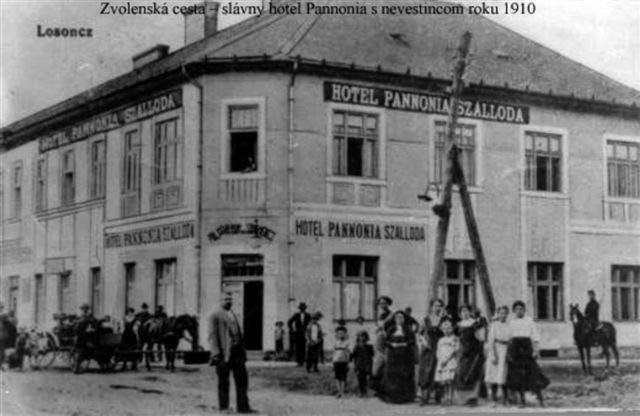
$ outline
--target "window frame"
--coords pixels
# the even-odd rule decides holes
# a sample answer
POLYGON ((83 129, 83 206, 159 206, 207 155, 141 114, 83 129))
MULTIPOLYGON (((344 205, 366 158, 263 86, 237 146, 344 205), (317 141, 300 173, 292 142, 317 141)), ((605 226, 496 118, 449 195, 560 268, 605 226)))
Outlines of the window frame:
POLYGON ((175 315, 177 306, 178 294, 177 290, 179 274, 178 265, 178 257, 166 257, 154 260, 154 305, 156 308, 159 304, 160 286, 168 288, 166 294, 172 297, 172 304, 170 308, 166 303, 162 304, 165 312, 170 316, 175 315), (168 264, 173 264, 172 277, 172 281, 168 283, 164 282, 161 284, 161 279, 164 275, 164 271, 161 275, 161 273, 168 264), (168 290, 171 290, 171 294, 168 290))
POLYGON ((125 310, 130 307, 135 308, 135 291, 137 275, 137 262, 126 262, 123 264, 124 276, 125 295, 124 298, 125 306, 125 310), (131 299, 131 303, 129 302, 131 299))
POLYGON ((43 211, 47 209, 47 205, 48 167, 48 159, 45 155, 41 155, 36 158, 34 166, 34 211, 37 212, 43 211), (40 164, 42 164, 42 177, 40 177, 40 164))
POLYGON ((75 153, 75 148, 61 148, 60 151, 60 206, 65 207, 72 206, 76 201, 77 191, 76 193, 77 183, 77 163, 75 153), (72 195, 68 201, 69 195, 67 195, 65 179, 68 172, 73 172, 72 195), (73 170, 65 170, 65 156, 70 153, 72 154, 73 166, 73 170))
POLYGON ((97 317, 102 316, 104 309, 104 299, 105 301, 104 292, 104 275, 101 267, 97 266, 98 267, 91 267, 89 271, 90 281, 90 291, 91 310, 93 314, 97 317), (96 286, 96 275, 98 281, 96 286))
POLYGON ((220 142, 220 179, 264 179, 266 176, 266 97, 254 96, 255 97, 225 98, 221 100, 221 112, 220 131, 222 140, 220 142), (258 117, 257 160, 257 170, 253 172, 230 172, 231 142, 231 130, 229 127, 230 108, 235 106, 257 106, 258 117))
POLYGON ((530 261, 526 261, 526 272, 527 288, 528 292, 531 296, 532 312, 532 316, 535 321, 556 323, 565 322, 566 318, 564 309, 566 288, 565 275, 566 263, 562 262, 530 261), (537 291, 538 287, 544 287, 549 288, 547 310, 547 318, 538 318, 537 291), (547 280, 541 281, 537 278, 537 270, 535 273, 536 280, 530 279, 529 270, 531 266, 536 267, 544 266, 547 274, 547 280), (552 288, 559 285, 559 290, 558 299, 560 304, 557 309, 558 313, 558 317, 553 317, 553 305, 552 288), (560 266, 560 278, 559 283, 554 283, 554 280, 552 279, 554 266, 560 266))
POLYGON ((630 205, 640 205, 640 198, 612 196, 610 196, 608 187, 609 183, 607 147, 609 141, 620 142, 624 142, 640 144, 640 136, 621 135, 608 133, 603 134, 602 149, 602 173, 603 182, 602 186, 603 202, 603 222, 613 224, 636 224, 640 225, 640 221, 635 223, 630 220, 630 205), (622 221, 611 217, 610 212, 610 204, 621 204, 623 207, 623 214, 624 218, 622 221))
MULTIPOLYGON (((340 284, 341 289, 340 294, 340 298, 333 302, 339 302, 339 316, 333 316, 333 320, 336 321, 343 319, 348 322, 355 322, 358 316, 363 316, 367 322, 374 322, 377 318, 377 308, 375 304, 378 294, 378 288, 380 272, 381 256, 377 255, 361 254, 349 254, 335 253, 330 256, 331 276, 331 282, 332 298, 335 289, 334 288, 336 284, 340 284), (360 290, 359 297, 358 314, 354 317, 345 317, 346 309, 345 305, 344 288, 347 283, 358 283, 360 290), (349 258, 358 259, 360 263, 361 276, 347 276, 346 271, 347 266, 345 262, 341 268, 344 269, 342 276, 335 276, 333 266, 336 258, 346 259, 349 258), (373 304, 368 306, 372 308, 371 315, 373 319, 367 319, 365 312, 366 307, 363 289, 367 285, 373 285, 373 304), (364 262, 368 260, 374 260, 375 274, 371 279, 364 274, 366 267, 364 262)), ((332 306, 332 315, 335 310, 335 306, 332 306)))
POLYGON ((569 172, 569 161, 568 157, 569 151, 569 133, 567 129, 563 128, 541 125, 524 125, 520 127, 519 142, 520 178, 520 191, 522 195, 540 197, 566 199, 570 193, 569 172), (530 190, 526 188, 526 146, 525 144, 527 132, 560 136, 561 164, 560 191, 530 190))
POLYGON ((330 102, 327 106, 326 121, 327 119, 326 148, 327 149, 326 170, 327 180, 331 182, 343 182, 380 185, 385 185, 387 180, 386 165, 387 136, 386 127, 386 113, 385 109, 373 107, 330 102), (377 116, 378 121, 377 160, 377 176, 373 177, 341 175, 334 174, 333 164, 334 152, 333 117, 336 111, 343 111, 377 116))
MULTIPOLYGON (((484 168, 483 164, 484 156, 484 122, 480 120, 458 117, 457 123, 474 126, 475 132, 474 164, 475 166, 475 184, 468 183, 468 173, 464 172, 468 187, 471 192, 477 192, 482 190, 484 185, 484 168)), ((430 178, 436 183, 437 172, 436 155, 436 125, 439 123, 448 123, 448 118, 444 116, 435 115, 430 117, 428 135, 428 145, 430 157, 428 158, 430 166, 429 170, 430 178)), ((453 183, 453 189, 458 191, 458 185, 453 183)), ((445 156, 446 154, 446 145, 445 147, 445 156)))
MULTIPOLYGON (((142 187, 142 168, 143 160, 142 127, 139 123, 132 127, 123 129, 121 139, 121 166, 120 173, 121 177, 120 182, 120 214, 121 218, 129 218, 139 215, 141 211, 142 187), (126 187, 128 167, 127 158, 133 154, 137 155, 137 188, 127 189, 126 187), (126 214, 124 200, 135 195, 137 201, 135 213, 126 214), (130 134, 137 134, 138 139, 137 150, 128 153, 127 148, 127 140, 130 134)), ((135 148, 135 144, 132 148, 135 148)))
MULTIPOLYGON (((455 284, 461 289, 465 287, 469 287, 469 292, 472 298, 468 304, 474 308, 475 308, 478 302, 477 288, 478 288, 477 282, 478 274, 476 261, 474 259, 462 258, 444 258, 445 264, 444 273, 438 284, 441 290, 442 298, 447 305, 451 304, 449 293, 448 285, 455 284), (456 263, 457 271, 457 278, 450 280, 448 271, 450 266, 448 265, 455 262, 456 263), (460 269, 464 270, 465 267, 470 267, 472 275, 470 279, 464 279, 464 272, 460 275, 460 269)), ((466 303, 455 302, 458 304, 456 310, 452 311, 456 317, 459 315, 459 308, 466 303)), ((459 301, 461 296, 463 296, 464 291, 460 290, 458 293, 459 301)))
POLYGON ((631 318, 627 319, 622 319, 621 288, 629 288, 631 293, 632 301, 635 299, 635 306, 640 309, 638 305, 640 302, 640 282, 635 284, 633 276, 630 282, 621 282, 618 277, 618 281, 614 281, 614 269, 630 269, 640 277, 640 265, 636 264, 611 263, 609 270, 609 278, 611 293, 611 318, 613 322, 620 323, 636 323, 640 321, 640 310, 635 310, 636 317, 632 317, 634 310, 633 311, 634 304, 629 305, 632 308, 630 312, 631 318), (617 288, 617 295, 614 297, 614 292, 617 288), (615 310, 617 305, 618 311, 615 310))
POLYGON ((90 140, 89 140, 87 148, 88 156, 87 160, 88 172, 87 194, 89 200, 104 198, 106 194, 107 162, 107 145, 106 134, 104 134, 90 140), (102 160, 94 161, 93 158, 93 152, 94 148, 98 143, 102 143, 103 147, 103 151, 102 160), (100 172, 95 172, 97 167, 100 172), (100 177, 95 174, 98 173, 100 177))
POLYGON ((11 167, 10 183, 11 197, 11 204, 10 219, 17 221, 21 220, 23 215, 24 205, 24 163, 21 161, 14 161, 11 167), (19 177, 16 181, 16 171, 19 170, 19 177))

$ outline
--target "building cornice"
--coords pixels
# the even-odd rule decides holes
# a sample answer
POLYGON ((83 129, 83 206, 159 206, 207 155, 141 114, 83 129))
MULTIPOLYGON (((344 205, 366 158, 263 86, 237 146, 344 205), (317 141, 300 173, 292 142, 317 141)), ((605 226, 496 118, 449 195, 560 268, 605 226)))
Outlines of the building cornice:
MULTIPOLYGON (((425 77, 412 75, 410 69, 403 73, 392 72, 380 67, 373 68, 352 64, 334 63, 321 60, 285 57, 276 59, 267 55, 208 59, 190 63, 166 71, 130 86, 128 82, 122 81, 123 86, 103 94, 94 96, 84 93, 11 124, 0 130, 0 149, 5 151, 35 139, 40 135, 61 129, 67 125, 120 106, 124 103, 137 99, 143 95, 160 91, 188 82, 188 78, 209 75, 238 72, 271 72, 288 73, 293 70, 294 63, 298 63, 297 72, 308 75, 407 88, 445 94, 450 84, 450 80, 434 78, 429 74, 425 77)), ((640 122, 640 108, 635 104, 627 104, 598 100, 592 97, 582 97, 561 95, 550 91, 544 92, 525 89, 516 89, 506 84, 502 86, 486 85, 481 82, 466 84, 463 96, 467 98, 489 98, 511 103, 525 104, 559 110, 619 117, 640 122)))

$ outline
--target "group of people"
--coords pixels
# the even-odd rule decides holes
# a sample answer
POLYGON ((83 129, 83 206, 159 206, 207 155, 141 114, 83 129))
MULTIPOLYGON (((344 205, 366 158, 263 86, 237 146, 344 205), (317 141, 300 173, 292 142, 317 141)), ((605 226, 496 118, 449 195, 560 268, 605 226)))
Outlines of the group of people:
MULTIPOLYGON (((537 365, 539 334, 533 320, 526 315, 526 305, 521 301, 515 301, 511 307, 500 306, 490 323, 469 305, 463 305, 456 311, 448 312, 442 300, 432 299, 427 316, 419 322, 412 316, 410 308, 393 312, 391 298, 383 296, 377 300, 378 316, 372 345, 363 318, 359 317, 354 339, 350 341, 345 321, 339 320, 334 330, 333 354, 332 358, 338 397, 344 396, 350 362, 358 381, 358 393, 365 397, 371 387, 382 400, 394 403, 414 402, 417 392, 423 406, 432 400, 436 403, 453 403, 454 393, 470 406, 476 404, 479 397, 487 397, 490 391, 492 399, 497 401, 500 393, 503 401, 507 402, 509 390, 517 393, 523 405, 525 391, 534 392, 542 406, 543 402, 542 390, 550 383, 537 365)), ((300 303, 297 311, 288 322, 291 349, 298 366, 305 366, 308 372, 318 372, 318 362, 322 360, 326 335, 320 325, 321 313, 308 314, 306 304, 300 303)), ((284 344, 285 334, 283 322, 277 321, 275 331, 276 357, 285 357, 284 344)))

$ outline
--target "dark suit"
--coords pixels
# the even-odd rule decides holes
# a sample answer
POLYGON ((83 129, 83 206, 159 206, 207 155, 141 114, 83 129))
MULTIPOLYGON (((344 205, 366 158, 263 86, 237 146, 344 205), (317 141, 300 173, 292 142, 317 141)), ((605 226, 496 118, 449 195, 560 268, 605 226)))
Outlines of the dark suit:
POLYGON ((212 358, 212 364, 217 365, 219 409, 226 410, 229 406, 229 376, 232 371, 236 388, 237 412, 248 412, 250 408, 247 392, 248 388, 248 375, 245 364, 246 360, 246 352, 243 345, 243 336, 241 328, 236 316, 230 311, 220 310, 210 314, 208 322, 208 336, 212 358))
POLYGON ((288 326, 293 338, 296 361, 301 367, 305 362, 306 342, 306 331, 307 327, 310 322, 310 314, 307 313, 297 312, 288 320, 288 326))
POLYGON ((587 320, 594 329, 597 327, 599 320, 599 303, 595 299, 591 299, 587 304, 585 308, 585 316, 587 320))

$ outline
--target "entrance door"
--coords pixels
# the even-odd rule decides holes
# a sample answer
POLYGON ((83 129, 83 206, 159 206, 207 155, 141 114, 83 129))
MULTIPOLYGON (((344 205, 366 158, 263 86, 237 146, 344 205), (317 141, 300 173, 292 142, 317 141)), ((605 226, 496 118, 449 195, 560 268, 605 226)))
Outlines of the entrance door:
POLYGON ((263 320, 263 281, 249 281, 244 284, 244 302, 243 321, 246 350, 262 350, 262 340, 263 336, 262 332, 263 320))

